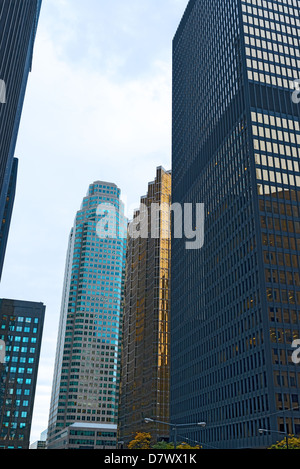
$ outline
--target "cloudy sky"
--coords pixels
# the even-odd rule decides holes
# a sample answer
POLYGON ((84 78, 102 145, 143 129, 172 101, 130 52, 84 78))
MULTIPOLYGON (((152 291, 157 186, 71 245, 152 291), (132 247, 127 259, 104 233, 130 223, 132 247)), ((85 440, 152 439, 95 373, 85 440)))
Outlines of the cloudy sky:
POLYGON ((138 205, 140 196, 146 193, 148 182, 154 179, 157 165, 171 170, 171 97, 172 39, 189 0, 56 0, 44 0, 42 8, 34 54, 33 69, 30 75, 19 135, 16 154, 19 159, 19 172, 16 198, 1 286, 1 297, 43 302, 47 307, 33 420, 31 442, 36 441, 47 426, 66 252, 69 232, 78 209, 90 183, 100 179, 116 183, 121 189, 128 216, 132 216, 132 210, 138 205))

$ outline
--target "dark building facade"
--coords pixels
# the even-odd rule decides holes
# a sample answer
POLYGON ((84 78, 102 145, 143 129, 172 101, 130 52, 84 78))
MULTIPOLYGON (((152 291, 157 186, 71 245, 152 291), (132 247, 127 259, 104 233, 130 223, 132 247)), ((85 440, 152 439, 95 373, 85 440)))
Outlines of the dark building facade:
MULTIPOLYGON (((18 166, 18 159, 13 157, 13 164, 10 176, 10 180, 6 195, 6 201, 3 214, 2 223, 0 230, 0 266, 3 266, 4 262, 5 254, 8 238, 11 218, 14 204, 16 189, 17 178, 18 166)), ((0 276, 1 279, 1 273, 0 276)))
POLYGON ((264 447, 279 439, 278 431, 300 434, 300 369, 292 358, 294 340, 299 338, 300 328, 300 219, 299 126, 300 106, 295 98, 295 80, 299 79, 300 51, 299 1, 225 0, 190 0, 173 42, 173 123, 172 194, 174 203, 205 203, 205 241, 202 249, 186 251, 184 239, 172 239, 171 297, 171 422, 186 423, 206 421, 206 429, 187 431, 184 436, 204 443, 204 447, 231 448, 264 447), (261 436, 257 429, 269 430, 261 436))
POLYGON ((45 313, 45 307, 42 303, 38 303, 6 299, 0 299, 0 341, 5 347, 5 355, 0 364, 0 449, 29 449, 29 443, 36 385, 40 353, 45 313))
POLYGON ((1 277, 13 202, 10 192, 12 185, 16 183, 17 164, 14 155, 28 77, 31 68, 33 48, 41 4, 41 0, 0 0, 0 78, 1 82, 0 123, 0 246, 0 277, 1 277), (6 209, 9 203, 9 210, 6 209))
POLYGON ((170 214, 171 188, 171 172, 158 167, 155 180, 148 185, 147 195, 142 197, 140 208, 134 213, 134 217, 128 232, 123 323, 120 408, 119 413, 119 440, 124 442, 125 446, 134 438, 136 432, 150 432, 154 441, 169 439, 169 408, 170 346, 169 316, 170 312, 170 265, 171 245, 169 224, 170 214), (155 422, 146 423, 144 418, 148 418, 167 423, 167 425, 155 422))

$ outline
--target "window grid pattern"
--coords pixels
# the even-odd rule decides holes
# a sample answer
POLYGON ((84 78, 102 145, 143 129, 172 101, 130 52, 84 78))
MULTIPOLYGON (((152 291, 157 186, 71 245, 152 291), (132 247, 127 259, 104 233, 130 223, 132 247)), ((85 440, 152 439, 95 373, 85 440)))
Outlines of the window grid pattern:
POLYGON ((172 239, 172 259, 171 288, 172 305, 171 326, 171 420, 185 423, 196 420, 208 422, 205 432, 193 431, 186 434, 192 439, 223 448, 265 446, 277 440, 275 435, 258 436, 259 427, 298 433, 300 414, 296 412, 299 377, 291 358, 291 340, 299 334, 298 310, 299 305, 299 109, 292 102, 292 82, 298 77, 299 63, 299 0, 278 1, 226 2, 195 0, 190 2, 174 39, 173 148, 173 202, 206 203, 205 246, 198 252, 186 252, 180 240, 172 239), (214 101, 212 82, 217 75, 227 97, 224 101, 220 91, 218 103, 214 101), (202 26, 214 47, 214 51, 201 35, 202 26), (236 91, 231 94, 230 79, 235 81, 236 91), (285 414, 275 414, 284 410, 285 414))
POLYGON ((121 307, 123 299, 126 240, 118 228, 123 229, 126 224, 119 189, 114 184, 97 181, 90 185, 87 195, 83 200, 80 210, 76 214, 74 225, 71 231, 67 256, 61 315, 57 348, 55 372, 53 382, 49 421, 49 448, 53 443, 57 432, 74 422, 98 423, 113 423, 117 422, 120 373, 120 355, 122 312, 121 307), (116 232, 106 231, 105 237, 99 235, 98 226, 105 214, 109 228, 113 226, 109 221, 116 220, 116 232), (98 210, 100 206, 106 207, 103 215, 98 210))

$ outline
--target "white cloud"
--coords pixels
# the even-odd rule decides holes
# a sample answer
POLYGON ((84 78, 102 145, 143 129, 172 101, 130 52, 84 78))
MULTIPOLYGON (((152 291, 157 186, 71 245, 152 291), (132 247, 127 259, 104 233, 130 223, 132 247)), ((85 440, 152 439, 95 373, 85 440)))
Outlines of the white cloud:
MULTIPOLYGON (((64 184, 70 183, 68 168, 72 169, 72 177, 75 173, 81 176, 86 172, 89 176, 93 171, 94 177, 118 177, 125 187, 131 187, 135 172, 135 167, 139 165, 138 174, 142 165, 146 164, 146 169, 152 165, 150 179, 155 171, 155 166, 159 161, 170 166, 170 153, 171 131, 170 123, 171 109, 171 76, 170 63, 156 62, 153 66, 153 74, 138 80, 112 80, 109 73, 78 68, 76 64, 63 62, 56 54, 54 45, 46 34, 41 34, 36 49, 33 74, 31 78, 26 101, 28 105, 24 113, 24 118, 19 148, 23 145, 29 147, 29 142, 33 141, 37 150, 43 153, 43 162, 51 162, 53 168, 64 177, 64 184), (37 114, 33 115, 30 109, 37 109, 37 114), (26 120, 26 114, 32 118, 26 120), (58 170, 62 164, 62 171, 58 170)), ((149 174, 144 174, 143 185, 149 178, 149 174)))

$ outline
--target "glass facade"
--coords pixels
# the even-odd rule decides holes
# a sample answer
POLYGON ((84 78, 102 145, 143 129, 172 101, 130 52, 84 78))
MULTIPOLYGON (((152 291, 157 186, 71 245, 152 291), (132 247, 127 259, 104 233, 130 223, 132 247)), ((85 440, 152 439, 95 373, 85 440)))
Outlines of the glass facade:
POLYGON ((14 155, 24 99, 28 76, 31 69, 33 48, 42 0, 25 0, 19 1, 1 0, 0 5, 0 78, 1 82, 0 125, 0 217, 1 224, 0 231, 0 278, 1 276, 13 203, 10 191, 12 183, 16 184, 16 176, 17 166, 14 155), (7 210, 8 200, 9 199, 10 210, 7 210))
POLYGON ((292 360, 292 342, 300 336, 300 289, 299 278, 300 220, 299 125, 300 107, 293 100, 294 81, 299 78, 300 38, 299 1, 229 0, 191 0, 173 41, 173 152, 172 187, 173 203, 205 203, 205 243, 202 250, 187 252, 183 240, 172 238, 171 305, 171 421, 180 423, 207 421, 206 430, 191 430, 186 436, 214 447, 225 448, 241 448, 265 446, 279 439, 276 431, 299 434, 300 370, 292 360), (258 428, 270 430, 270 434, 259 435, 258 428))
POLYGON ((123 205, 120 199, 120 191, 115 184, 98 181, 90 185, 87 195, 83 201, 70 234, 63 291, 61 312, 48 429, 48 448, 53 448, 56 433, 76 422, 84 422, 86 426, 101 423, 113 424, 117 423, 120 373, 120 326, 122 322, 122 309, 126 247, 126 221, 123 211, 123 205))
POLYGON ((119 427, 120 433, 119 438, 126 445, 133 439, 137 431, 150 432, 154 440, 169 439, 169 426, 155 423, 144 423, 146 417, 165 422, 169 422, 169 373, 170 361, 169 357, 170 337, 169 325, 170 303, 169 283, 170 279, 170 229, 171 172, 158 167, 155 180, 148 185, 147 195, 142 197, 140 209, 135 212, 131 227, 128 233, 124 311, 122 352, 122 370, 119 427))
POLYGON ((83 450, 96 449, 100 450, 107 449, 116 449, 117 445, 117 424, 92 424, 74 423, 55 435, 55 438, 52 443, 52 449, 63 449, 76 450, 85 449, 83 450))
POLYGON ((12 300, 0 299, 0 341, 5 344, 5 358, 0 364, 0 449, 28 449, 37 377, 45 312, 44 304, 12 300))

